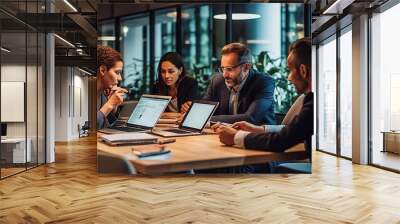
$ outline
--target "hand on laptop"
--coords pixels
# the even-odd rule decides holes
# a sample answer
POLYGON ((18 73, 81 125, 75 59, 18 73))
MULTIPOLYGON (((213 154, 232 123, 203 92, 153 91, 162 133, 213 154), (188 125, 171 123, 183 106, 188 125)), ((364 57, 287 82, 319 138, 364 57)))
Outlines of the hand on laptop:
POLYGON ((181 113, 183 113, 183 114, 187 112, 189 109, 192 103, 192 101, 189 101, 185 102, 183 105, 182 103, 181 109, 181 113))
POLYGON ((241 121, 233 124, 232 127, 238 130, 249 131, 247 132, 258 133, 264 133, 264 127, 262 126, 258 126, 245 121, 241 121))

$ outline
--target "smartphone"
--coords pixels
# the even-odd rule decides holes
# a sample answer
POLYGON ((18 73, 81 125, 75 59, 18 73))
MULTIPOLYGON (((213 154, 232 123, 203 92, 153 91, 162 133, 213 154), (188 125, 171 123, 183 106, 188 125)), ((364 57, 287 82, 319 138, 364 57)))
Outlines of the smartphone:
POLYGON ((170 150, 162 150, 162 151, 146 152, 144 152, 137 154, 136 155, 141 158, 150 156, 159 155, 170 153, 170 150))
POLYGON ((145 145, 141 146, 133 147, 132 150, 133 153, 140 158, 145 157, 157 155, 167 154, 171 151, 167 149, 166 150, 164 146, 160 145, 148 145, 144 146, 145 145))

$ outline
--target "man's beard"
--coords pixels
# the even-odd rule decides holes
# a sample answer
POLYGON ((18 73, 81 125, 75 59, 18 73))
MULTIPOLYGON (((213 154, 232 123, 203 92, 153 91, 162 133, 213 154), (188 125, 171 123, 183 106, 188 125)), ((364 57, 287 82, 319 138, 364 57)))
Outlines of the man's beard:
POLYGON ((241 70, 239 76, 235 79, 230 79, 232 78, 226 79, 225 77, 225 81, 226 85, 227 85, 231 88, 241 84, 242 80, 243 80, 244 74, 243 70, 241 70), (230 80, 231 81, 230 84, 226 82, 228 81, 226 80, 230 80))

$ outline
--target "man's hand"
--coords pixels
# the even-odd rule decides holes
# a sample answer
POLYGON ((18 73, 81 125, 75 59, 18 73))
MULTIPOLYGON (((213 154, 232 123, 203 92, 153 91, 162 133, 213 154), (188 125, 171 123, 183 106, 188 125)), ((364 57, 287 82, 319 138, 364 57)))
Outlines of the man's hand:
POLYGON ((221 122, 216 122, 215 124, 211 125, 211 127, 209 128, 213 129, 214 132, 217 132, 218 129, 223 126, 228 127, 232 127, 232 124, 221 122))
POLYGON ((241 130, 256 133, 264 133, 264 127, 262 126, 258 126, 245 121, 241 121, 233 124, 232 127, 238 130, 241 130))
POLYGON ((185 102, 183 105, 182 103, 181 109, 181 113, 186 113, 189 109, 192 103, 192 101, 189 101, 185 102))
POLYGON ((234 137, 238 130, 234 129, 234 128, 221 125, 217 130, 217 132, 219 135, 220 142, 228 146, 230 146, 234 145, 234 137))

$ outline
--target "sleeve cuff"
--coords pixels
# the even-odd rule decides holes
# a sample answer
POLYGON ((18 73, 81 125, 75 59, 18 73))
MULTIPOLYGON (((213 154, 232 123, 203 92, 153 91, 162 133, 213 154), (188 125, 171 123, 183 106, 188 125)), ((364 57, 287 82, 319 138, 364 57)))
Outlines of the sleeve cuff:
POLYGON ((276 133, 281 131, 281 129, 284 129, 282 128, 286 126, 284 125, 264 125, 264 129, 265 133, 276 133))
POLYGON ((244 131, 239 131, 235 134, 234 138, 234 142, 235 146, 239 147, 240 148, 245 148, 244 141, 245 137, 249 134, 250 134, 250 132, 244 131))

